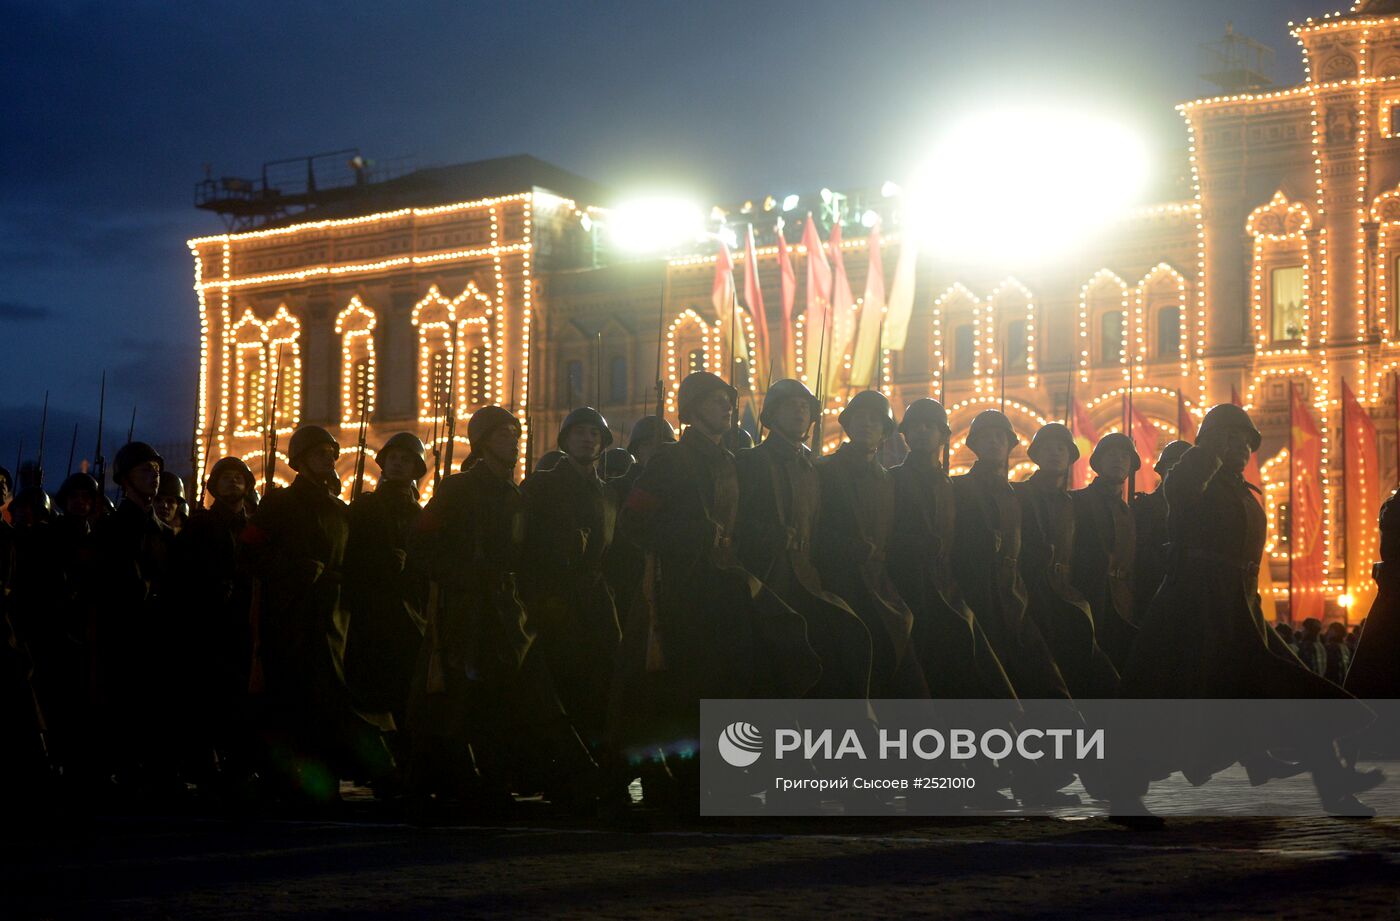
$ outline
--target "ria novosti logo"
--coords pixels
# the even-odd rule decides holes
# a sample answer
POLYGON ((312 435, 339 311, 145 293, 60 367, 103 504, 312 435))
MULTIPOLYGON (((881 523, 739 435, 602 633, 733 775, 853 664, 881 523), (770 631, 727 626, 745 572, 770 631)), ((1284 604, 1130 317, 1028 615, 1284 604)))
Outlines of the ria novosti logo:
POLYGON ((758 760, 763 750, 763 739, 760 730, 750 723, 740 721, 729 724, 721 733, 718 740, 718 751, 725 762, 734 767, 741 768, 750 766, 758 760))

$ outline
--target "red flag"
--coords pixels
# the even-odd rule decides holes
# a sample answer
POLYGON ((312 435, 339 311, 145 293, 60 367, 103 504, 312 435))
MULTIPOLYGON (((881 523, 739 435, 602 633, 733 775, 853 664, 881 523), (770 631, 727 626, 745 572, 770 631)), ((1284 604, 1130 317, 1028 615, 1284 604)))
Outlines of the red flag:
POLYGON ((1197 426, 1195 420, 1186 405, 1182 392, 1178 388, 1177 395, 1177 417, 1178 439, 1194 444, 1197 437, 1197 426))
POLYGON ((855 303, 851 287, 845 270, 841 247, 842 240, 841 223, 835 223, 832 228, 827 244, 833 271, 833 300, 831 304, 828 334, 830 338, 827 348, 827 370, 828 390, 834 385, 846 355, 850 350, 855 327, 854 307, 855 303))
POLYGON ((795 374, 795 349, 793 331, 793 312, 796 290, 796 279, 781 223, 776 228, 778 260, 782 308, 781 333, 782 337, 781 376, 789 377, 795 374))
POLYGON ((729 344, 729 362, 749 360, 749 343, 748 336, 743 335, 743 329, 738 317, 734 315, 735 310, 734 289, 734 259, 729 258, 729 246, 720 241, 720 258, 714 260, 714 282, 710 288, 710 301, 714 306, 714 315, 720 325, 721 342, 729 344))
POLYGON ((737 310, 732 260, 727 245, 721 240, 712 287, 712 301, 722 337, 721 341, 729 346, 727 359, 732 369, 732 363, 737 360, 747 360, 748 354, 746 336, 739 319, 735 314, 737 310))
POLYGON ((1344 378, 1342 388, 1345 517, 1346 523, 1346 580, 1348 592, 1352 597, 1351 610, 1368 611, 1375 590, 1371 575, 1372 564, 1377 560, 1376 524, 1382 497, 1377 428, 1368 412, 1359 402, 1344 378))
POLYGON ((1290 442, 1291 519, 1290 616, 1295 623, 1310 617, 1321 618, 1324 612, 1325 548, 1323 537, 1323 518, 1321 434, 1305 401, 1297 394, 1296 385, 1290 384, 1291 423, 1290 442))
POLYGON ((1076 489, 1084 488, 1089 482, 1091 469, 1089 463, 1092 451, 1100 437, 1097 429, 1090 420, 1087 410, 1077 399, 1071 396, 1070 423, 1074 436, 1074 442, 1080 453, 1080 458, 1073 466, 1071 477, 1071 488, 1076 489))
POLYGON ((869 387, 873 381, 878 385, 878 369, 880 365, 882 329, 884 323, 886 299, 881 252, 881 239, 878 221, 871 229, 867 238, 868 262, 866 286, 858 324, 849 382, 850 386, 860 388, 869 387))
POLYGON ((1132 410, 1131 438, 1143 464, 1135 476, 1135 488, 1141 492, 1149 492, 1156 488, 1159 479, 1153 468, 1158 452, 1159 429, 1141 411, 1134 403, 1132 410))
POLYGON ((769 375, 771 359, 769 350, 768 331, 765 308, 758 273, 758 264, 752 224, 748 224, 746 233, 745 250, 746 263, 744 282, 744 301, 753 322, 757 349, 762 366, 759 370, 766 380, 769 375))
POLYGON ((806 378, 811 386, 816 387, 818 372, 818 354, 825 340, 832 273, 814 220, 809 212, 803 235, 803 245, 806 251, 806 299, 804 332, 803 365, 806 378))

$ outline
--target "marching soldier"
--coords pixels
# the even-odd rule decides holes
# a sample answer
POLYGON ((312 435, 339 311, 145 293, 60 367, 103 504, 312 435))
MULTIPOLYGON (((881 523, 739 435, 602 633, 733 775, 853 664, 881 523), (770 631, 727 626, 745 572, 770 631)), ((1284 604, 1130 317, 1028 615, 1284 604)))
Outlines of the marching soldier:
POLYGON ((1400 500, 1395 493, 1382 505, 1379 518, 1381 562, 1375 564, 1373 573, 1377 586, 1377 594, 1367 615, 1345 681, 1345 688, 1357 697, 1365 699, 1383 699, 1400 698, 1400 671, 1395 667, 1400 658, 1400 500))
POLYGON ((188 519, 188 506, 186 502, 183 480, 171 471, 162 471, 160 483, 152 506, 158 519, 176 536, 182 531, 188 519))
POLYGON ((869 630, 842 599, 824 589, 811 557, 821 498, 821 483, 809 449, 804 442, 820 408, 817 399, 800 381, 789 379, 774 382, 764 398, 759 421, 770 433, 758 447, 735 455, 739 494, 735 540, 741 564, 806 619, 809 643, 822 661, 822 677, 807 693, 814 698, 865 698, 869 692, 872 650, 869 630))
POLYGON ((427 587, 423 575, 407 565, 409 544, 422 511, 418 501, 418 483, 427 473, 426 448, 415 434, 402 431, 389 438, 373 458, 381 473, 374 491, 360 495, 349 508, 350 529, 345 554, 345 597, 350 616, 346 644, 346 678, 357 704, 370 712, 390 712, 399 731, 404 730, 407 705, 423 635, 427 587))
POLYGON ((348 509, 338 497, 341 485, 334 465, 341 449, 333 436, 322 427, 307 425, 294 432, 288 447, 289 465, 298 473, 290 486, 267 494, 240 537, 252 569, 260 581, 260 601, 254 626, 254 680, 270 766, 291 796, 313 803, 336 801, 341 777, 383 779, 392 771, 392 762, 381 734, 394 728, 390 714, 361 711, 354 706, 344 675, 347 614, 342 602, 343 562, 349 531, 348 509))
MULTIPOLYGON (((615 479, 608 481, 615 494, 620 508, 625 505, 631 490, 660 446, 677 441, 674 430, 668 421, 659 416, 644 416, 633 428, 627 450, 635 460, 626 473, 615 479)), ((643 576, 644 558, 642 551, 631 540, 613 540, 604 561, 604 569, 613 592, 620 623, 624 628, 632 614, 635 595, 643 576)))
POLYGON ((1117 667, 1123 667, 1136 636, 1134 562, 1137 540, 1133 515, 1123 498, 1125 481, 1142 464, 1131 439, 1123 433, 1111 433, 1101 438, 1090 457, 1090 465, 1097 475, 1089 485, 1072 493, 1075 543, 1072 577, 1074 584, 1089 602, 1099 642, 1117 667))
POLYGON ((119 506, 99 522, 93 535, 98 569, 87 599, 92 611, 93 696, 96 724, 105 736, 104 752, 113 768, 102 776, 117 775, 119 784, 148 793, 166 794, 177 790, 176 763, 179 741, 176 727, 181 691, 172 684, 175 656, 169 639, 174 635, 165 598, 172 572, 171 533, 155 516, 153 505, 165 463, 157 451, 145 442, 124 444, 113 461, 113 479, 123 491, 119 506))
POLYGON ((1134 556, 1134 624, 1145 616, 1153 596, 1161 584, 1166 572, 1169 551, 1168 512, 1164 483, 1168 473, 1191 446, 1189 442, 1177 440, 1164 447, 1154 468, 1161 481, 1153 492, 1135 496, 1132 506, 1137 544, 1134 556))
MULTIPOLYGON (((43 779, 48 768, 44 739, 44 721, 30 681, 32 670, 28 653, 13 631, 9 618, 9 594, 15 572, 14 535, 9 522, 0 518, 0 743, 5 754, 0 759, 0 781, 10 790, 32 791, 35 783, 43 779)), ((4 476, 0 483, 0 498, 10 500, 8 472, 0 468, 4 476)), ((16 799, 20 811, 34 801, 31 794, 16 799)))
MULTIPOLYGON (((1197 445, 1186 451, 1164 484, 1170 511, 1171 553, 1167 576, 1154 599, 1124 669, 1121 690, 1123 697, 1179 699, 1210 698, 1350 698, 1345 691, 1307 669, 1263 620, 1256 582, 1266 534, 1265 511, 1241 473, 1262 439, 1244 408, 1224 403, 1209 410, 1200 427, 1197 445)), ((1288 715, 1209 736, 1192 736, 1201 714, 1182 714, 1183 727, 1152 726, 1139 743, 1158 742, 1145 771, 1149 777, 1180 769, 1197 784, 1238 759, 1255 784, 1297 772, 1267 755, 1271 748, 1294 748, 1312 774, 1324 808, 1329 812, 1356 815, 1375 814, 1354 797, 1384 778, 1375 772, 1360 773, 1340 765, 1334 745, 1288 715)), ((1360 705, 1338 712, 1328 731, 1343 738, 1368 722, 1369 712, 1360 705)))
POLYGON ((1036 623, 1027 614, 1027 592, 1018 564, 1021 547, 1021 508, 1007 478, 1010 450, 1019 441, 1007 417, 995 410, 984 410, 973 419, 966 442, 978 459, 969 473, 952 478, 959 536, 952 553, 953 576, 1021 698, 1068 698, 1065 682, 1036 623))
MULTIPOLYGON (((1028 613, 1027 591, 1019 565, 1022 542, 1021 506, 1008 479, 1009 456, 1018 439, 1007 417, 996 410, 984 410, 972 420, 966 444, 978 458, 969 473, 952 479, 958 534, 952 557, 954 578, 1002 664, 1033 725, 1036 719, 1071 720, 1079 717, 1068 702, 1070 695, 1053 655, 1034 619, 1028 613)), ((1012 764, 1012 788, 1022 803, 1056 805, 1079 802, 1077 797, 1057 791, 1074 778, 1071 770, 1042 761, 1012 764)))
POLYGON ((1066 487, 1070 470, 1081 455, 1069 429, 1060 423, 1050 423, 1038 429, 1027 451, 1038 468, 1029 479, 1013 486, 1022 511, 1022 533, 1020 568, 1028 594, 1027 610, 1040 629, 1072 696, 1105 699, 1116 695, 1118 674, 1095 633, 1095 610, 1072 582, 1072 571, 1080 565, 1078 543, 1085 538, 1082 530, 1076 531, 1076 505, 1066 487))
POLYGON ((879 464, 878 453, 885 440, 896 431, 890 404, 880 391, 866 390, 854 396, 838 418, 848 439, 834 454, 817 465, 821 488, 821 509, 815 536, 814 557, 824 585, 847 602, 868 629, 872 642, 871 698, 926 698, 930 692, 910 639, 915 618, 890 579, 884 562, 895 522, 895 488, 887 471, 879 464))
POLYGON ((614 439, 606 421, 596 409, 584 407, 571 411, 559 428, 557 443, 566 456, 551 470, 534 473, 522 483, 526 513, 526 563, 529 574, 525 599, 531 623, 538 634, 537 649, 544 656, 562 702, 577 730, 595 753, 600 755, 605 735, 608 691, 621 636, 613 595, 604 576, 603 563, 612 541, 618 512, 616 493, 598 477, 598 460, 614 439))
POLYGON ((206 740, 221 769, 221 779, 231 784, 247 780, 255 770, 255 734, 249 696, 249 684, 253 650, 251 618, 254 591, 253 576, 240 558, 240 542, 249 517, 245 499, 255 491, 255 476, 244 460, 225 456, 211 466, 204 487, 214 501, 207 508, 200 502, 178 540, 180 558, 187 576, 184 598, 189 607, 191 633, 201 671, 194 679, 208 710, 206 740))
POLYGON ((471 451, 462 472, 443 479, 420 518, 410 546, 410 563, 423 569, 430 581, 425 640, 416 670, 409 719, 413 747, 407 779, 412 792, 492 807, 508 805, 512 783, 540 784, 552 798, 577 806, 588 805, 596 768, 559 702, 544 660, 531 650, 535 635, 516 587, 525 533, 524 499, 513 480, 521 425, 510 411, 492 404, 474 412, 467 423, 471 451))
POLYGON ((910 451, 903 462, 889 470, 895 491, 895 522, 887 566, 899 592, 914 612, 913 643, 934 698, 1015 698, 1015 693, 999 660, 953 578, 951 557, 957 538, 952 484, 941 463, 941 453, 951 433, 943 406, 936 399, 920 398, 908 406, 898 428, 910 451))
POLYGON ((688 426, 678 443, 661 447, 629 494, 622 518, 622 529, 650 555, 643 590, 648 616, 629 623, 613 698, 614 726, 625 755, 638 764, 663 750, 676 756, 665 759, 688 794, 698 785, 698 763, 685 753, 698 750, 698 703, 701 698, 800 697, 819 679, 821 665, 807 642, 804 620, 740 565, 733 546, 739 489, 733 458, 720 443, 734 420, 737 392, 712 372, 693 372, 682 381, 677 394, 680 421, 688 426))

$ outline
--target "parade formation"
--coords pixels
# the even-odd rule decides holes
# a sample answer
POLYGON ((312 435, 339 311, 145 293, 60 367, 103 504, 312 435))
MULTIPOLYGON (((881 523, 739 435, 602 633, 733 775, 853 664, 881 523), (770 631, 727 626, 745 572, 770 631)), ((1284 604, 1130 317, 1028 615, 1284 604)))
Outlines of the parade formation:
MULTIPOLYGON (((681 435, 659 416, 640 419, 620 456, 605 418, 589 406, 570 412, 557 431, 557 457, 517 480, 522 423, 508 408, 486 405, 468 419, 469 455, 420 508, 419 485, 431 468, 424 443, 410 431, 394 435, 375 452, 376 487, 344 503, 335 464, 342 447, 326 428, 301 426, 287 445, 295 480, 257 495, 253 470, 233 456, 213 462, 195 502, 152 446, 133 439, 116 453, 112 471, 121 499, 113 508, 93 475, 72 473, 53 496, 0 470, 7 520, 1 527, 3 775, 36 795, 98 809, 202 797, 227 807, 328 808, 347 779, 429 814, 498 814, 529 793, 577 814, 626 812, 638 778, 646 806, 693 813, 699 796, 699 702, 706 698, 856 699, 933 698, 1047 702, 1064 710, 1082 699, 1396 697, 1395 499, 1382 508, 1379 594, 1348 670, 1322 656, 1312 668, 1261 614, 1258 587, 1265 509, 1243 473, 1261 438, 1245 409, 1224 403, 1206 413, 1194 445, 1174 441, 1156 458, 1141 458, 1127 435, 1107 434, 1092 449, 1093 482, 1071 492, 1070 472, 1081 452, 1065 425, 1045 424, 1028 447, 1037 471, 1013 484, 1006 464, 1018 436, 1001 411, 980 412, 966 436, 977 461, 965 475, 948 476, 945 451, 953 434, 941 402, 921 397, 897 414, 880 391, 859 391, 839 414, 845 442, 825 458, 808 448, 819 402, 800 380, 776 380, 762 399, 758 445, 738 428, 735 387, 704 370, 685 377, 675 395, 681 435), (1125 485, 1145 462, 1165 478, 1156 492, 1128 497, 1125 485), (897 437, 909 448, 903 463, 885 470, 880 449, 897 437)), ((1172 751, 1131 780, 1080 777, 1113 813, 1139 812, 1150 781, 1179 770, 1194 782, 1239 761, 1257 783, 1309 770, 1327 813, 1373 815, 1358 796, 1384 779, 1340 754, 1336 741, 1366 721, 1361 702, 1326 740, 1304 732, 1266 742, 1251 732, 1214 751, 1172 751), (1283 762, 1271 750, 1281 743, 1297 758, 1283 762)), ((967 800, 971 808, 1053 805, 1070 799, 1071 772, 1014 763, 967 800)))

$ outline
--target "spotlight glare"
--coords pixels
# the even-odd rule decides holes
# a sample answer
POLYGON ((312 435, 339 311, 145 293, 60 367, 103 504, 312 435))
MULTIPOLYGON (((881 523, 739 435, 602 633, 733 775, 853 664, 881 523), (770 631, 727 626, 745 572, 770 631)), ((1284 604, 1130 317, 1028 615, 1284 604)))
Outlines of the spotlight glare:
POLYGON ((612 211, 608 221, 608 228, 613 241, 619 248, 641 254, 663 252, 696 241, 703 235, 704 217, 700 206, 691 201, 675 197, 649 197, 626 202, 612 211))
POLYGON ((782 202, 782 210, 786 212, 796 209, 800 201, 800 197, 795 194, 790 194, 785 196, 782 202))
POLYGON ((986 110, 952 125, 941 134, 931 156, 912 185, 904 222, 942 255, 963 261, 1020 264, 1041 261, 1067 250, 1124 213, 1140 197, 1147 178, 1147 154, 1142 140, 1125 125, 1103 116, 1074 109, 1047 105, 986 110))

